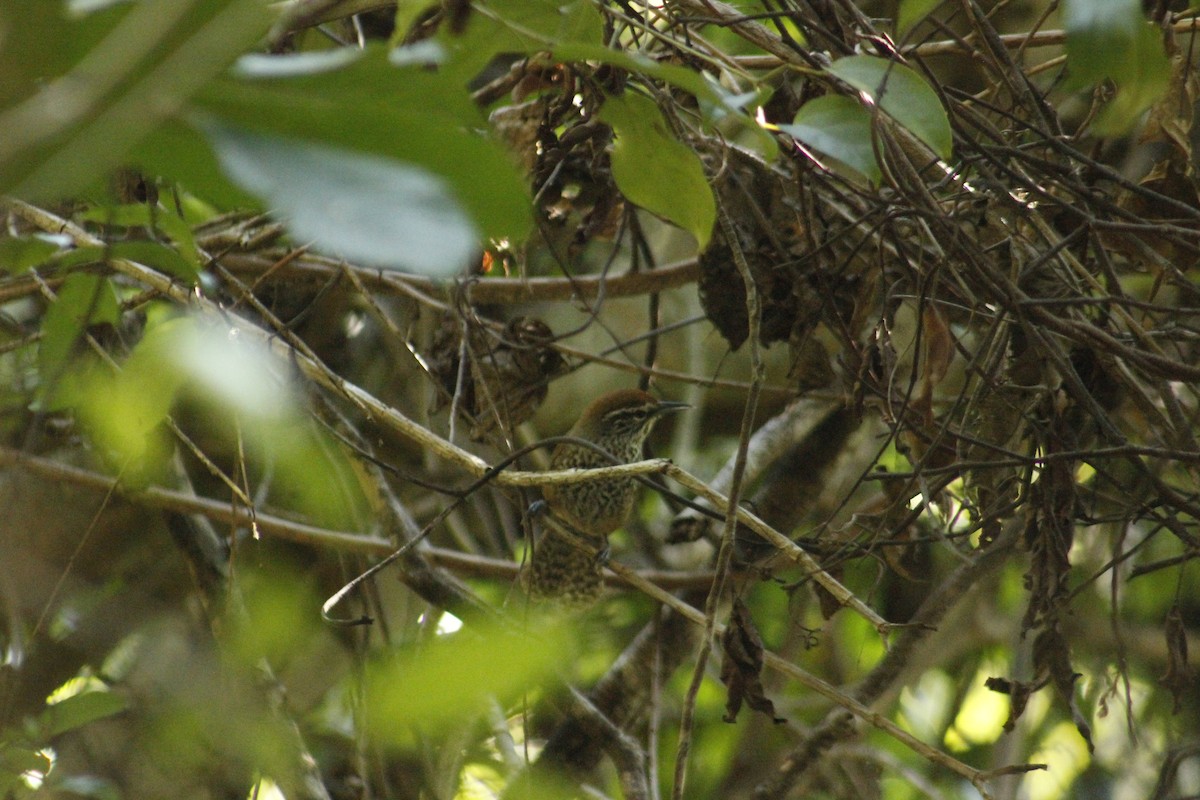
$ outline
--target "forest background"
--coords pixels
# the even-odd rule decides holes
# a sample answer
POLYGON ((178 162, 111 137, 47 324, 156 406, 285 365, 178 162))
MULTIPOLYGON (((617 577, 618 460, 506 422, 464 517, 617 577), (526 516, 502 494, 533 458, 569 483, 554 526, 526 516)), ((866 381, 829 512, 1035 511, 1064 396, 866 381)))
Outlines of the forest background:
POLYGON ((6 797, 349 798, 1179 798, 1200 796, 1200 698, 1188 654, 1200 632, 1195 560, 1200 551, 1199 194, 1195 175, 1196 13, 1175 1, 530 0, 420 2, 211 0, 6 0, 0 11, 0 526, 0 784, 6 797), (598 393, 632 385, 691 406, 662 424, 632 473, 648 482, 634 515, 612 541, 605 598, 588 610, 527 603, 518 572, 538 538, 537 486, 587 475, 548 475, 547 437, 564 433, 598 393))

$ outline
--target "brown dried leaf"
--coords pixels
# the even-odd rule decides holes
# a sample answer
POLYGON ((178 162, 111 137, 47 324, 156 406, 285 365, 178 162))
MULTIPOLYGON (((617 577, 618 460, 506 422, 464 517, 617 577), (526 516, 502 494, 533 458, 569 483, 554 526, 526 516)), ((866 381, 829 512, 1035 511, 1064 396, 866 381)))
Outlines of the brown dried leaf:
POLYGON ((1051 625, 1040 632, 1035 639, 1033 647, 1033 661, 1036 672, 1040 679, 1049 681, 1058 695, 1066 704, 1078 731, 1087 744, 1089 752, 1094 752, 1094 744, 1092 739, 1090 725, 1079 707, 1074 694, 1074 685, 1081 674, 1074 671, 1070 658, 1070 650, 1066 639, 1056 625, 1051 625))
POLYGON ((934 388, 945 378, 955 353, 955 340, 944 315, 935 304, 926 304, 922 316, 923 326, 922 330, 923 352, 920 380, 916 396, 923 400, 931 400, 934 388))
POLYGON ((985 681, 985 688, 998 693, 1010 695, 1010 711, 1009 716, 1003 726, 1004 730, 1010 732, 1015 728, 1015 724, 1023 714, 1029 699, 1036 690, 1041 687, 1029 683, 1013 681, 1000 677, 988 677, 985 681))
POLYGON ((1172 713, 1176 714, 1180 711, 1184 694, 1195 686, 1195 673, 1188 660, 1187 633, 1179 606, 1176 602, 1169 611, 1164 622, 1164 629, 1167 645, 1168 659, 1166 672, 1158 682, 1171 692, 1173 699, 1173 708, 1172 713))
POLYGON ((724 722, 734 722, 744 701, 752 709, 770 716, 777 725, 787 720, 776 716, 772 701, 766 696, 761 680, 763 664, 763 646, 761 638, 745 605, 740 598, 734 600, 730 620, 721 640, 724 659, 722 664, 720 678, 727 688, 728 694, 724 722))

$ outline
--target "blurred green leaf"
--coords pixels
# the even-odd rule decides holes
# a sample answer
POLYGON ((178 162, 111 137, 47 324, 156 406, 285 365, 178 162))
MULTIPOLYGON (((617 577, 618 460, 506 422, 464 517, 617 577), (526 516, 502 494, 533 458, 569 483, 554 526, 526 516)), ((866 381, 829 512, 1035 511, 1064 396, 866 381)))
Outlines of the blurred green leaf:
POLYGON ((120 242, 108 248, 108 256, 116 258, 121 258, 140 263, 177 278, 189 284, 195 284, 199 278, 198 264, 194 261, 184 257, 180 251, 159 242, 120 242))
POLYGON ((597 117, 612 126, 616 137, 612 154, 612 172, 618 186, 628 200, 692 233, 702 249, 708 244, 716 216, 715 200, 699 159, 693 151, 673 137, 662 114, 653 101, 632 91, 623 95, 607 98, 597 117))
POLYGON ((449 126, 480 126, 486 121, 466 87, 437 70, 430 70, 424 63, 398 64, 395 54, 402 51, 389 51, 376 42, 360 50, 347 48, 327 51, 279 55, 248 54, 234 64, 231 76, 241 83, 290 93, 293 98, 304 94, 306 101, 333 101, 344 108, 354 106, 422 112, 449 126))
POLYGON ((537 625, 535 634, 518 634, 505 630, 480 630, 477 626, 438 638, 419 648, 411 648, 391 660, 373 665, 368 671, 366 696, 371 698, 371 727, 385 740, 397 745, 408 741, 414 726, 431 733, 446 731, 469 720, 485 708, 487 699, 494 697, 505 706, 525 692, 537 690, 554 681, 553 674, 569 659, 573 646, 569 628, 563 625, 537 625))
POLYGON ((59 245, 45 238, 31 236, 29 237, 8 237, 0 238, 0 270, 13 274, 22 272, 32 267, 43 263, 60 250, 59 245))
MULTIPOLYGON (((196 276, 201 263, 201 257, 190 228, 187 223, 173 211, 162 206, 151 206, 144 203, 115 206, 98 206, 81 213, 80 218, 110 226, 129 227, 145 227, 165 233, 177 246, 178 251, 173 251, 184 264, 181 271, 176 266, 168 271, 193 280, 196 276)), ((126 254, 132 260, 140 260, 126 254)))
POLYGON ((34 94, 47 82, 65 73, 110 32, 129 8, 104 9, 102 13, 69 14, 65 3, 42 0, 5 0, 0 6, 0 31, 6 32, 0 52, 0 109, 14 105, 34 94))
POLYGON ((36 749, 31 749, 27 746, 18 746, 5 742, 0 742, 0 790, 6 798, 23 798, 29 791, 28 774, 45 776, 50 770, 53 764, 47 754, 36 749))
POLYGON ((246 612, 245 617, 230 622, 228 651, 240 659, 243 664, 253 667, 264 657, 272 664, 281 665, 311 643, 310 638, 319 618, 320 601, 312 595, 304 575, 274 566, 268 570, 259 571, 248 569, 239 571, 239 583, 246 612))
MULTIPOLYGON (((323 148, 330 153, 347 174, 344 188, 336 175, 330 176, 318 195, 292 198, 294 204, 324 205, 327 214, 358 203, 357 194, 365 190, 389 192, 393 205, 403 202, 403 193, 416 186, 433 198, 439 194, 420 173, 430 173, 443 181, 484 238, 523 241, 532 226, 531 204, 524 181, 502 147, 458 123, 456 117, 444 117, 431 110, 438 105, 438 96, 408 100, 412 107, 344 101, 337 96, 318 98, 280 81, 250 83, 226 81, 205 92, 200 104, 210 113, 198 119, 207 132, 215 133, 226 150, 231 141, 253 149, 256 156, 267 142, 248 138, 241 132, 295 142, 294 158, 313 159, 314 151, 303 152, 306 147, 323 148), (369 173, 385 161, 397 168, 373 186, 369 173)), ((257 181, 280 180, 278 158, 255 177, 257 181)), ((414 259, 437 260, 414 252, 389 252, 388 257, 408 264, 414 259)), ((446 236, 456 242, 457 229, 448 229, 446 236)), ((373 235, 386 237, 386 230, 376 230, 373 235)), ((449 213, 443 205, 438 214, 449 213)))
POLYGON ((1112 80, 1117 86, 1116 95, 1099 113, 1092 127, 1095 133, 1105 136, 1121 135, 1136 124, 1141 114, 1163 95, 1170 83, 1171 67, 1163 45, 1162 32, 1146 20, 1139 0, 1064 0, 1063 17, 1067 35, 1066 45, 1068 69, 1067 89, 1077 90, 1104 80, 1112 80))
POLYGON ((489 0, 474 5, 465 31, 460 36, 445 31, 440 39, 450 56, 446 71, 462 84, 473 79, 499 54, 543 52, 565 44, 603 45, 603 21, 597 8, 590 0, 489 0))
POLYGON ((268 136, 219 125, 206 126, 226 172, 246 189, 264 198, 266 205, 285 219, 294 236, 332 254, 361 263, 448 278, 463 271, 480 245, 479 230, 459 205, 448 183, 425 168, 369 154, 337 149, 294 139, 268 136))
POLYGON ((114 287, 109 280, 98 275, 83 273, 73 273, 66 278, 44 318, 38 358, 40 372, 43 382, 38 399, 50 408, 58 408, 69 402, 72 395, 70 365, 73 354, 83 351, 83 336, 90 326, 101 324, 117 325, 120 317, 120 307, 114 287))
POLYGON ((50 199, 78 194, 124 160, 131 148, 182 107, 190 97, 260 38, 272 20, 262 0, 179 0, 169 3, 135 3, 61 80, 49 80, 17 105, 0 113, 0 190, 31 199, 50 199))
POLYGON ((199 130, 181 121, 171 119, 144 140, 130 153, 130 163, 138 165, 145 173, 164 177, 180 183, 186 191, 224 209, 258 207, 259 201, 225 176, 209 141, 199 130))
POLYGON ((909 68, 895 62, 873 56, 859 55, 840 59, 827 68, 829 72, 865 94, 893 119, 926 144, 941 158, 950 158, 952 151, 952 134, 947 115, 936 93, 926 81, 909 68))
POLYGON ((434 0, 397 0, 394 18, 394 37, 400 38, 407 34, 412 24, 420 18, 424 12, 434 4, 434 0))
POLYGON ((942 0, 900 0, 896 24, 896 32, 902 36, 941 4, 942 0))
POLYGON ((226 421, 212 428, 211 435, 243 446, 249 457, 269 464, 276 477, 274 503, 301 512, 319 524, 343 528, 360 523, 362 491, 343 452, 312 426, 303 414, 287 380, 288 368, 257 339, 192 317, 174 317, 148 326, 146 333, 115 375, 107 366, 78 372, 70 397, 98 450, 120 474, 124 484, 140 487, 164 474, 174 445, 162 425, 181 395, 185 393, 196 409, 211 410, 213 419, 226 421))
POLYGON ((497 48, 500 53, 509 47, 516 52, 544 49, 547 44, 576 43, 603 44, 603 20, 596 5, 588 0, 484 0, 472 17, 495 26, 491 33, 498 39, 497 48))
POLYGON ((1072 89, 1078 89, 1108 78, 1120 81, 1128 77, 1129 71, 1137 69, 1139 32, 1148 26, 1139 0, 1063 0, 1063 23, 1067 33, 1066 47, 1069 71, 1067 86, 1072 89))
POLYGON ((838 161, 863 176, 874 185, 881 180, 881 171, 874 152, 871 113, 855 99, 836 95, 827 95, 810 101, 799 109, 792 124, 778 126, 781 130, 821 153, 838 161))
POLYGON ((48 738, 82 727, 90 723, 123 712, 129 705, 125 698, 112 692, 102 691, 90 691, 67 697, 46 707, 39 716, 37 722, 40 731, 48 738))

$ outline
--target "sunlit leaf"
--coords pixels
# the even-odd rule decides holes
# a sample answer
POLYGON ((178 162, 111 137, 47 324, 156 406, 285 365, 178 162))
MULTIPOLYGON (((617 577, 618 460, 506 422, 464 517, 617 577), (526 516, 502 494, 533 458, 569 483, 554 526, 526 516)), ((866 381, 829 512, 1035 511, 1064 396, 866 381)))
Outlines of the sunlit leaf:
POLYGON ((628 200, 670 221, 693 234, 702 250, 707 244, 715 221, 715 200, 699 159, 693 151, 673 137, 661 113, 652 100, 632 92, 609 98, 601 108, 599 118, 612 125, 615 135, 612 157, 612 172, 618 186, 628 200))
POLYGON ((893 119, 926 144, 941 158, 949 158, 952 150, 952 135, 948 118, 939 98, 927 82, 911 69, 895 62, 873 56, 857 55, 836 60, 827 70, 865 94, 893 119))
POLYGON ((68 697, 56 703, 47 706, 38 719, 39 728, 49 738, 65 732, 77 729, 97 720, 112 716, 125 710, 128 706, 128 701, 122 696, 112 692, 102 691, 90 691, 68 697))
POLYGON ((780 129, 821 153, 835 159, 863 176, 873 184, 877 184, 882 176, 874 150, 870 112, 854 99, 836 95, 827 95, 808 102, 798 111, 792 124, 779 126, 780 129))
POLYGON ((15 788, 19 783, 23 789, 28 785, 21 777, 26 773, 45 774, 51 769, 51 761, 45 752, 30 749, 6 743, 0 750, 0 789, 7 792, 7 796, 18 797, 15 788))

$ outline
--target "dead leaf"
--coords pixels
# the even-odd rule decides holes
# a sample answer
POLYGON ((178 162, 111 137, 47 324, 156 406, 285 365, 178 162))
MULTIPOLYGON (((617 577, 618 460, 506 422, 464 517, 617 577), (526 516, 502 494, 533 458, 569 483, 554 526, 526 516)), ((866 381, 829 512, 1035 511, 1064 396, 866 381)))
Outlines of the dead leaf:
POLYGON ((1192 689, 1195 684, 1194 671, 1188 660, 1187 634, 1179 605, 1175 604, 1168 613, 1164 622, 1164 632, 1166 637, 1168 658, 1166 672, 1158 682, 1170 691, 1174 700, 1172 713, 1176 715, 1180 711, 1184 694, 1192 689))
POLYGON ((780 724, 787 720, 776 716, 772 701, 765 694, 761 679, 763 664, 763 647, 761 638, 745 605, 740 598, 734 600, 730 620, 721 640, 723 656, 720 678, 727 688, 728 693, 724 722, 734 722, 744 701, 752 709, 770 716, 775 724, 780 724))

